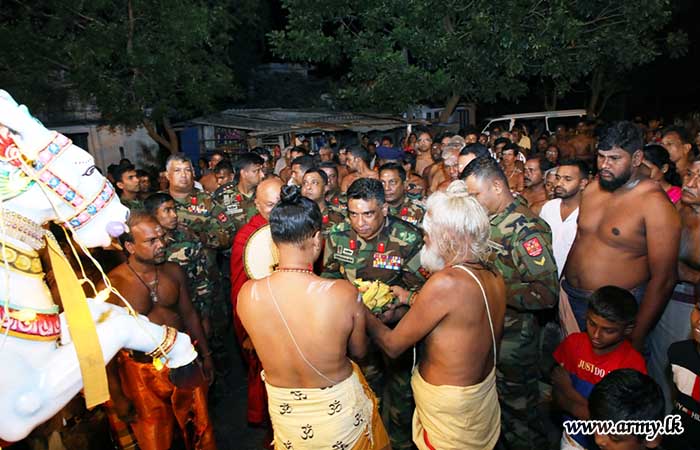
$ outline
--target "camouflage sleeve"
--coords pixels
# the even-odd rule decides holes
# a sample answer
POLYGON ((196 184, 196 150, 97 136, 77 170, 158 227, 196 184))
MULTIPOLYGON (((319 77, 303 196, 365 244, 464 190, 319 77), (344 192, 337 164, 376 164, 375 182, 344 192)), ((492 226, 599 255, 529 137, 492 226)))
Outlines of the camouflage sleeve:
POLYGON ((423 238, 417 233, 418 239, 411 247, 409 253, 404 257, 406 262, 402 269, 402 281, 406 288, 410 290, 415 290, 420 288, 427 281, 421 271, 420 251, 423 245, 423 238))
POLYGON ((343 274, 340 271, 340 263, 333 257, 335 246, 333 235, 329 234, 325 240, 323 260, 323 270, 321 277, 327 278, 340 279, 344 278, 343 274))
POLYGON ((208 247, 219 249, 230 249, 232 245, 236 229, 235 224, 226 213, 226 209, 220 204, 213 201, 210 210, 211 214, 208 221, 208 226, 206 230, 206 242, 208 247))
POLYGON ((515 239, 512 254, 514 264, 520 274, 520 283, 511 283, 507 285, 508 293, 508 303, 515 308, 525 310, 540 310, 554 307, 557 301, 558 281, 556 264, 551 252, 551 239, 538 231, 523 229, 515 239))
POLYGON ((193 252, 191 264, 194 275, 192 286, 192 294, 193 298, 203 298, 208 296, 212 293, 212 288, 207 271, 206 258, 203 251, 203 246, 201 243, 197 243, 193 252))

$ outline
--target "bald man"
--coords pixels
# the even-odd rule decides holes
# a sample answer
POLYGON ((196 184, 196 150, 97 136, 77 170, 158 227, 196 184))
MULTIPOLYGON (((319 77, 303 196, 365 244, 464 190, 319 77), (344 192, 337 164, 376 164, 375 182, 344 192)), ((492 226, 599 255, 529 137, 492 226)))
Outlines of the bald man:
POLYGON ((253 233, 268 223, 270 213, 274 206, 279 202, 281 189, 285 185, 279 177, 270 177, 260 182, 257 186, 255 192, 255 205, 258 211, 237 233, 233 244, 230 263, 231 285, 231 301, 233 306, 234 330, 238 341, 242 348, 244 357, 248 365, 248 406, 247 419, 250 424, 259 425, 267 422, 269 418, 267 410, 267 399, 264 384, 259 374, 262 369, 261 363, 241 322, 236 310, 238 293, 245 282, 249 279, 246 273, 243 255, 246 244, 253 233))

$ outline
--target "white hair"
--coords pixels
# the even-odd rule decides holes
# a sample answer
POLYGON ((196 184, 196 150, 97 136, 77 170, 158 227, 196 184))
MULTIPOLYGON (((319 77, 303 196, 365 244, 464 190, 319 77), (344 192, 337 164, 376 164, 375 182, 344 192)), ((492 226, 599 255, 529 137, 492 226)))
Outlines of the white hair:
POLYGON ((489 239, 490 235, 490 222, 486 211, 479 203, 476 198, 467 192, 466 184, 461 179, 451 182, 446 192, 435 192, 427 199, 427 210, 423 222, 423 228, 429 239, 430 245, 435 247, 447 266, 469 260, 487 261, 490 251, 489 239))

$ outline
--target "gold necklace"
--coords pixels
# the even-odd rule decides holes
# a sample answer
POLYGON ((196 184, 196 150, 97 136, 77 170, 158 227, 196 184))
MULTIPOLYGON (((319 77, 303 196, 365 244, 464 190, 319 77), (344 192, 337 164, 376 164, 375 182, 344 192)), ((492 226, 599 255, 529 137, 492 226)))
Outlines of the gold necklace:
POLYGON ((313 274, 313 270, 306 268, 287 268, 279 267, 274 270, 274 272, 281 272, 300 273, 304 273, 313 274))
POLYGON ((155 270, 155 277, 154 281, 150 283, 146 283, 131 266, 127 259, 127 266, 134 274, 149 292, 151 301, 154 303, 158 303, 159 299, 157 289, 158 291, 158 270, 156 265, 155 270))

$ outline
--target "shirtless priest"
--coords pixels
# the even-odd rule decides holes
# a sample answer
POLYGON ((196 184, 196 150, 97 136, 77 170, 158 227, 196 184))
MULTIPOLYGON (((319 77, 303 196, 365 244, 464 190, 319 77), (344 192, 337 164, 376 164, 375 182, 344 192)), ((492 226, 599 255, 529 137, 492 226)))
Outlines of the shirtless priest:
POLYGON ((500 408, 496 388, 496 360, 503 329, 505 310, 505 285, 501 276, 486 265, 490 227, 487 213, 474 197, 469 196, 463 181, 454 181, 445 192, 436 192, 429 197, 423 223, 426 239, 421 254, 421 265, 434 273, 413 300, 410 308, 392 331, 366 310, 367 326, 371 336, 390 357, 397 355, 424 339, 424 353, 411 381, 416 407, 413 417, 413 441, 419 449, 493 449, 500 434, 500 408))
POLYGON ((366 344, 364 307, 355 288, 348 281, 322 279, 313 273, 312 264, 319 256, 323 245, 321 212, 314 202, 302 196, 297 186, 285 186, 279 203, 272 209, 269 219, 272 238, 279 249, 280 259, 278 269, 270 277, 246 282, 240 290, 237 306, 239 316, 252 341, 263 366, 262 376, 266 384, 269 411, 273 428, 275 449, 299 448, 310 449, 386 450, 390 448, 387 434, 379 417, 376 399, 357 366, 348 359, 347 354, 359 358, 365 355, 366 344))

